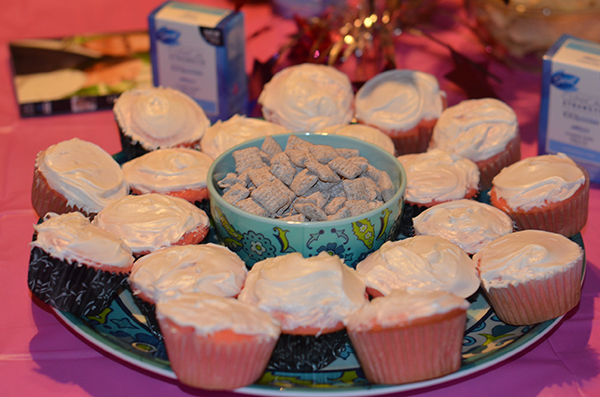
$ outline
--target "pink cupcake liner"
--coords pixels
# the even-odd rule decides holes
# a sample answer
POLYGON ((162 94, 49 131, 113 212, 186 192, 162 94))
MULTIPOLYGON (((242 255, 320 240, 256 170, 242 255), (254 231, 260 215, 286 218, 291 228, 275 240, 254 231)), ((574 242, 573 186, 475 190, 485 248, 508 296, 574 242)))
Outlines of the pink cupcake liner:
POLYGON ((422 153, 427 151, 433 131, 433 126, 430 127, 426 126, 415 126, 415 131, 411 130, 404 132, 395 132, 387 133, 394 143, 396 150, 396 156, 415 153, 422 153))
POLYGON ((489 190, 492 186, 492 180, 502 169, 520 160, 521 158, 521 152, 520 148, 521 142, 519 134, 508 143, 505 150, 488 159, 475 162, 479 168, 480 172, 480 185, 482 190, 489 190))
POLYGON ((211 390, 228 390, 250 385, 259 379, 263 374, 276 343, 277 339, 262 340, 257 338, 245 342, 234 341, 230 343, 216 342, 208 337, 197 335, 193 332, 173 324, 168 321, 163 321, 159 318, 160 324, 171 366, 177 377, 184 384, 193 387, 211 390))
POLYGON ((372 331, 349 332, 350 338, 362 368, 368 380, 373 383, 382 384, 401 384, 431 379, 443 376, 458 370, 461 363, 461 351, 466 320, 466 312, 460 311, 457 315, 438 321, 434 319, 431 323, 372 331))
POLYGON ((59 214, 74 212, 80 212, 88 217, 92 217, 96 214, 89 214, 78 207, 69 204, 65 196, 51 188, 42 173, 36 168, 34 171, 32 190, 32 205, 37 214, 42 219, 46 213, 51 212, 59 214))
POLYGON ((512 212, 508 212, 515 223, 518 230, 525 230, 529 229, 542 230, 557 233, 565 236, 570 237, 580 232, 587 222, 589 201, 589 189, 590 185, 589 178, 586 171, 582 168, 586 177, 586 184, 570 198, 562 202, 555 205, 550 204, 542 208, 537 208, 526 212, 522 211, 512 212))
POLYGON ((575 265, 564 271, 542 280, 535 280, 523 283, 516 286, 510 285, 505 288, 495 288, 485 289, 485 293, 497 315, 505 324, 518 325, 531 325, 550 320, 565 314, 577 305, 580 299, 581 291, 582 270, 583 260, 579 260, 575 265))

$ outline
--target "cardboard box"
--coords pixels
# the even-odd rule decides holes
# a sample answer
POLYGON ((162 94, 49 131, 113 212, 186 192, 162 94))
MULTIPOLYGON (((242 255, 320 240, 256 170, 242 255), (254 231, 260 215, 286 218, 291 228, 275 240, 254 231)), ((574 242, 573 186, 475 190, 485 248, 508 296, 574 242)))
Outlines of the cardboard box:
POLYGON ((600 182, 600 43, 583 40, 569 35, 564 35, 547 51, 543 61, 542 92, 539 127, 539 154, 562 152, 587 169, 593 182, 600 182))
POLYGON ((26 39, 9 42, 9 48, 15 93, 21 117, 29 117, 112 109, 115 101, 122 92, 135 88, 146 88, 152 86, 151 67, 149 57, 150 42, 147 31, 126 31, 111 33, 81 34, 63 37, 26 39))
POLYGON ((245 38, 243 13, 231 10, 173 1, 168 1, 149 14, 149 32, 151 44, 150 50, 154 85, 170 87, 183 92, 195 100, 204 110, 211 122, 228 119, 235 114, 248 115, 248 79, 245 69, 245 38))

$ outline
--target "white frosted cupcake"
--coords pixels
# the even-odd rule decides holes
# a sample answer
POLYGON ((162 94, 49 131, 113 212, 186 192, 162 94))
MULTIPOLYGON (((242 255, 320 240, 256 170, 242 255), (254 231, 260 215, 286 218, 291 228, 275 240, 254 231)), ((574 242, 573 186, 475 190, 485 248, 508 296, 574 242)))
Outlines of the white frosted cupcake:
POLYGON ((62 213, 79 211, 91 217, 109 204, 122 198, 128 194, 129 190, 122 171, 118 163, 105 151, 93 143, 74 138, 51 146, 39 153, 36 158, 32 190, 32 204, 39 217, 43 217, 47 212, 62 213))
POLYGON ((493 241, 473 257, 477 266, 484 290, 498 317, 507 324, 520 325, 530 325, 549 320, 565 314, 577 305, 580 299, 582 277, 583 251, 578 244, 559 234, 536 230, 526 230, 508 234, 493 241))
POLYGON ((239 144, 255 138, 284 133, 289 132, 286 128, 280 125, 265 120, 237 115, 233 115, 230 119, 223 121, 219 120, 207 129, 200 142, 200 147, 202 152, 215 159, 225 151, 239 144))
POLYGON ((242 289, 247 273, 247 268, 239 256, 223 246, 208 243, 177 246, 160 249, 146 255, 136 261, 132 269, 128 279, 133 296, 141 311, 148 318, 148 325, 153 332, 159 333, 155 315, 155 306, 158 302, 176 298, 182 295, 200 292, 223 297, 236 297, 242 289))
POLYGON ((339 257, 323 252, 316 256, 305 259, 299 252, 266 259, 253 265, 247 276, 245 285, 238 299, 256 306, 278 320, 282 328, 282 335, 270 364, 273 368, 293 371, 308 372, 319 370, 328 365, 336 359, 343 349, 347 340, 343 322, 348 315, 366 303, 365 282, 355 270, 344 264, 339 257))
POLYGON ((446 291, 416 291, 409 293, 405 291, 395 290, 386 296, 376 298, 350 315, 346 321, 349 336, 367 380, 379 384, 400 384, 420 381, 440 377, 457 371, 461 364, 461 352, 466 321, 466 314, 469 304, 465 299, 446 291))
POLYGON ((444 110, 435 126, 429 147, 436 148, 456 153, 475 162, 480 169, 482 190, 490 189, 492 179, 503 168, 515 162, 520 160, 520 141, 518 121, 514 110, 503 102, 492 98, 483 98, 463 101, 444 110))
POLYGON ((177 90, 166 87, 154 87, 150 88, 138 88, 126 91, 119 96, 113 108, 114 115, 119 128, 123 152, 127 160, 132 159, 153 150, 170 147, 192 147, 198 144, 210 122, 204 111, 195 101, 185 94, 177 90))
POLYGON ((519 230, 530 229, 544 230, 561 234, 570 237, 578 233, 586 224, 588 215, 589 197, 589 176, 586 170, 577 164, 565 154, 560 153, 555 155, 550 154, 526 158, 502 170, 492 181, 493 185, 490 195, 492 205, 506 212, 515 222, 519 230))
POLYGON ((141 256, 162 248, 169 247, 173 245, 196 244, 203 240, 209 229, 209 219, 205 212, 182 198, 153 193, 138 196, 130 195, 110 204, 98 213, 92 223, 122 238, 131 249, 135 256, 141 256))
POLYGON ((441 91, 436 77, 430 74, 412 70, 396 69, 380 73, 369 80, 358 90, 355 100, 355 115, 358 122, 377 128, 389 135, 394 142, 397 155, 423 152, 427 150, 434 125, 445 107, 445 93, 441 91))
POLYGON ((429 208, 413 219, 415 235, 436 235, 444 238, 457 245, 470 255, 477 253, 491 241, 506 234, 513 232, 514 227, 512 219, 504 212, 490 205, 473 200, 462 199, 439 204, 429 208))
POLYGON ((44 218, 43 222, 35 226, 34 240, 31 244, 31 253, 28 274, 28 285, 33 294, 53 307, 79 315, 96 315, 106 309, 126 281, 134 260, 131 251, 120 238, 95 226, 91 225, 89 219, 79 212, 62 214, 48 213, 44 218))
POLYGON ((155 251, 137 260, 132 269, 128 280, 134 293, 148 302, 156 303, 161 300, 171 299, 184 294, 196 292, 202 292, 217 296, 230 297, 236 297, 242 289, 248 271, 244 263, 239 256, 224 246, 208 243, 209 244, 174 246, 155 251))
POLYGON ((171 366, 179 381, 191 387, 214 390, 228 390, 250 385, 259 379, 265 370, 280 333, 279 324, 268 314, 249 304, 230 298, 217 297, 205 294, 198 293, 184 295, 172 300, 158 302, 157 315, 171 366))
POLYGON ((400 233, 407 237, 414 236, 413 219, 426 209, 442 203, 456 200, 473 198, 478 194, 480 178, 479 169, 475 163, 457 154, 436 149, 427 152, 403 155, 397 158, 404 167, 407 177, 407 185, 405 193, 405 199, 400 227, 400 233))
POLYGON ((429 207, 441 203, 461 199, 473 198, 479 191, 480 174, 477 165, 472 161, 454 153, 438 150, 433 150, 423 153, 403 155, 397 158, 403 166, 407 175, 407 184, 405 199, 408 204, 429 207))
POLYGON ((292 132, 315 132, 329 126, 350 123, 354 114, 354 95, 351 83, 347 75, 330 66, 306 63, 288 67, 276 73, 273 77, 264 87, 258 99, 263 115, 266 120, 282 126, 292 132))
POLYGON ((207 177, 208 171, 213 159, 207 155, 195 149, 181 148, 166 148, 153 151, 122 164, 123 173, 133 194, 160 193, 182 198, 192 203, 201 202, 208 199, 207 177))
POLYGON ((430 291, 448 291, 465 298, 470 296, 477 291, 480 283, 474 263, 464 250, 447 240, 438 236, 417 236, 407 239, 384 243, 381 247, 358 264, 356 269, 358 273, 364 277, 369 294, 374 297, 388 295, 394 289, 406 290, 410 292, 415 290, 430 291))
POLYGON ((361 124, 347 124, 343 125, 340 125, 328 127, 321 131, 328 134, 341 135, 356 138, 376 145, 382 148, 391 154, 395 156, 395 148, 394 143, 391 138, 380 130, 376 128, 361 124))

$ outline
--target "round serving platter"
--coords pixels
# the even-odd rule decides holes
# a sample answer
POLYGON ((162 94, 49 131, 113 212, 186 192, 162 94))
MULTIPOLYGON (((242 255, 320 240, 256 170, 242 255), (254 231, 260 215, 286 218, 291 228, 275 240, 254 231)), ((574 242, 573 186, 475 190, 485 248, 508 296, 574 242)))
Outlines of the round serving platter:
MULTIPOLYGON (((533 345, 561 323, 562 317, 531 326, 517 326, 507 325, 498 319, 482 293, 478 292, 470 299, 471 305, 467 313, 467 320, 462 351, 462 364, 458 371, 446 376, 421 382, 389 386, 371 384, 367 381, 351 346, 347 344, 345 349, 335 361, 323 369, 312 372, 287 372, 268 368, 256 384, 235 390, 241 393, 266 396, 371 396, 419 389, 466 377, 502 362, 533 345)), ((137 367, 168 378, 177 379, 170 366, 164 344, 148 328, 146 318, 141 314, 128 290, 123 290, 105 311, 96 316, 79 316, 53 309, 70 329, 100 349, 137 367)), ((571 238, 583 248, 582 236, 578 234, 571 238)), ((586 267, 584 258, 584 277, 586 267)))

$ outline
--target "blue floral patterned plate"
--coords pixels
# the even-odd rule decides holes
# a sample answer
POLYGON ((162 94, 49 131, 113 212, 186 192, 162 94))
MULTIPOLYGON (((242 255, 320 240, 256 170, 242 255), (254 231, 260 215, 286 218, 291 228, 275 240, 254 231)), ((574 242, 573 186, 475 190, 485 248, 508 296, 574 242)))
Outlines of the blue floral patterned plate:
MULTIPOLYGON (((367 381, 351 346, 346 344, 345 349, 335 361, 319 371, 299 373, 280 371, 268 368, 260 380, 255 384, 237 390, 246 394, 270 396, 330 396, 377 395, 418 389, 465 377, 502 362, 531 346, 560 324, 562 317, 531 326, 516 326, 508 325, 499 320, 481 293, 477 293, 473 298, 467 314, 467 321, 462 351, 462 365, 458 371, 443 377, 426 381, 392 386, 372 385, 367 381)), ((84 317, 56 310, 57 315, 75 332, 102 350, 136 366, 167 378, 177 378, 170 367, 164 344, 149 330, 145 317, 140 313, 128 291, 123 291, 101 315, 84 317)), ((579 233, 572 239, 583 247, 583 241, 579 233)), ((585 276, 585 259, 583 271, 585 276)))

